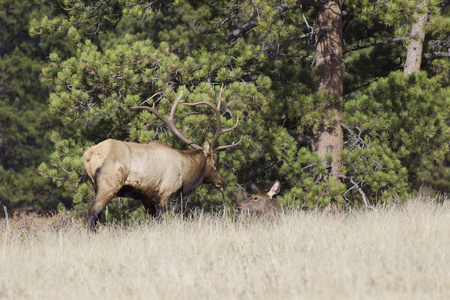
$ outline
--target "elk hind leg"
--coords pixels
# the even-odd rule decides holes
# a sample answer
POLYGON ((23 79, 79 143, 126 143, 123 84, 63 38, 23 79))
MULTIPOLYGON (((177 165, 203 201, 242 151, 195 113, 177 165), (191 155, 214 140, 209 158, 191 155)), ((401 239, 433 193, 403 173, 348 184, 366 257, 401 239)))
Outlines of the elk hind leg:
POLYGON ((170 197, 164 196, 162 196, 159 202, 158 209, 158 214, 159 216, 164 215, 164 214, 167 210, 169 205, 170 199, 170 197))
POLYGON ((98 223, 98 219, 99 215, 105 208, 109 203, 113 197, 114 197, 115 193, 110 191, 103 191, 99 189, 95 197, 94 201, 89 207, 87 210, 87 221, 86 226, 89 231, 91 231, 95 230, 96 224, 98 223))

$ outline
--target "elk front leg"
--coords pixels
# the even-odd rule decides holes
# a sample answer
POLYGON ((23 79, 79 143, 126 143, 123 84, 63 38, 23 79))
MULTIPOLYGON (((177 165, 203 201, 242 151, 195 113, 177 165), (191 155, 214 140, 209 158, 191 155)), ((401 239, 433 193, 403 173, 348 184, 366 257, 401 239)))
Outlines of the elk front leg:
POLYGON ((156 204, 151 201, 147 201, 149 200, 145 201, 142 201, 143 204, 147 214, 153 217, 157 217, 158 213, 158 208, 156 204))
POLYGON ((159 219, 167 210, 170 197, 157 196, 156 198, 152 198, 151 200, 145 199, 147 200, 141 200, 146 210, 147 214, 155 218, 159 219))

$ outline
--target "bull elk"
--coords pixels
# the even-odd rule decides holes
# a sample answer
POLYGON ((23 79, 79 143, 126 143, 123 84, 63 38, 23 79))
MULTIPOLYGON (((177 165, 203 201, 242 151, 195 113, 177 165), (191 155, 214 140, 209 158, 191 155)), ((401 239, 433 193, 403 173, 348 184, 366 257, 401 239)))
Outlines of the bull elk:
POLYGON ((183 103, 187 105, 206 105, 216 112, 216 131, 211 144, 207 140, 200 146, 196 144, 183 135, 175 126, 174 115, 183 94, 184 88, 173 104, 168 119, 161 115, 154 106, 138 106, 131 109, 145 109, 149 111, 166 124, 177 137, 195 150, 180 150, 174 149, 158 141, 153 141, 147 144, 141 144, 110 139, 104 141, 88 149, 84 155, 84 165, 87 173, 94 187, 95 195, 93 202, 87 210, 87 229, 93 230, 97 222, 99 213, 105 208, 114 196, 127 196, 141 201, 148 214, 155 216, 167 209, 170 200, 180 195, 187 196, 193 192, 202 184, 211 184, 223 191, 225 182, 217 170, 215 161, 213 157, 214 153, 231 148, 237 145, 242 141, 229 145, 217 146, 218 137, 224 133, 233 130, 237 127, 239 120, 230 128, 222 129, 220 117, 220 111, 222 88, 220 92, 217 107, 203 97, 204 101, 195 103, 183 103))
POLYGON ((236 203, 234 205, 235 210, 239 212, 247 212, 251 214, 260 215, 270 214, 275 215, 282 213, 282 209, 278 201, 275 196, 277 194, 280 192, 280 182, 277 180, 269 190, 264 190, 254 196, 236 203))

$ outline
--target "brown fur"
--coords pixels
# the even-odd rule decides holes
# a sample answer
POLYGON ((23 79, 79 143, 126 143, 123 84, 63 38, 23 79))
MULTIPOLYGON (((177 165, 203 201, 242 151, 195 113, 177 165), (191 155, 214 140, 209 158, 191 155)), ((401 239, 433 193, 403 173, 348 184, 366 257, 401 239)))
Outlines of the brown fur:
POLYGON ((97 216, 108 204, 114 196, 128 196, 140 200, 149 214, 155 217, 160 209, 163 213, 167 208, 169 200, 180 195, 186 196, 192 193, 201 183, 212 184, 219 188, 224 187, 224 181, 217 171, 208 140, 203 144, 202 149, 181 151, 172 148, 162 143, 155 141, 148 144, 141 144, 108 139, 88 149, 84 155, 84 167, 93 184, 96 195, 93 202, 87 211, 87 227, 92 230, 97 220, 97 216))
POLYGON ((280 184, 277 180, 272 187, 268 190, 264 190, 254 196, 239 202, 235 203, 234 207, 236 211, 241 212, 239 211, 247 212, 252 214, 261 215, 270 214, 277 215, 282 213, 283 211, 280 205, 275 196, 280 190, 280 184))

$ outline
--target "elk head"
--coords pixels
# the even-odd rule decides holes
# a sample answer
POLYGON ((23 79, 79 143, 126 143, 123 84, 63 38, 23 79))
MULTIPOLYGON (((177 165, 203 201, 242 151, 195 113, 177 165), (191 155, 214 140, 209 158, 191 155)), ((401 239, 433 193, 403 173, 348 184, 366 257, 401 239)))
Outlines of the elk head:
POLYGON ((253 214, 259 215, 268 214, 278 214, 282 213, 282 209, 275 196, 277 194, 280 192, 280 182, 277 180, 269 190, 264 190, 254 196, 239 202, 235 203, 234 207, 236 211, 241 212, 247 212, 253 214))

